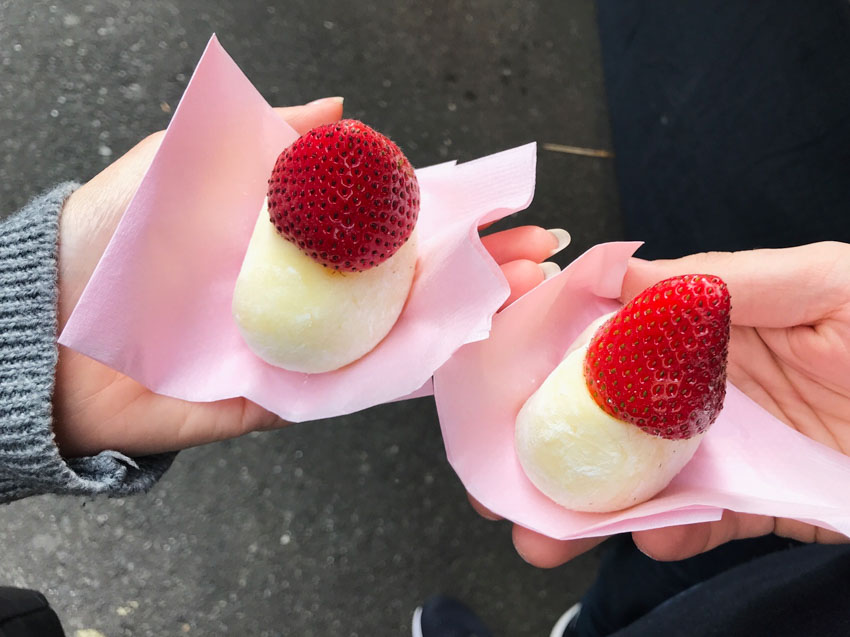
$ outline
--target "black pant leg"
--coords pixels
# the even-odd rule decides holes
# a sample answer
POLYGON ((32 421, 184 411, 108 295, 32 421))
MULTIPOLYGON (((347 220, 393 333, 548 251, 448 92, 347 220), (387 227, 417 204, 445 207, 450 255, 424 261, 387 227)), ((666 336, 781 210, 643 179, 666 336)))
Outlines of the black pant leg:
POLYGON ((617 634, 616 637, 750 637, 763 635, 773 637, 846 637, 850 632, 850 545, 824 545, 812 544, 761 557, 726 571, 672 598, 617 634))
POLYGON ((631 624, 676 595, 729 569, 762 556, 796 547, 799 543, 772 535, 730 542, 698 556, 677 562, 656 562, 636 549, 630 535, 620 535, 607 542, 596 580, 582 600, 582 609, 572 634, 578 637, 599 637, 611 634, 631 624))
MULTIPOLYGON (((638 255, 647 258, 671 258, 695 252, 791 246, 822 240, 850 241, 850 76, 850 5, 845 0, 740 2, 733 0, 597 0, 598 17, 622 208, 628 238, 647 241, 638 255)), ((596 583, 584 599, 578 635, 605 635, 644 616, 658 617, 675 600, 690 596, 701 611, 691 616, 680 612, 678 633, 670 624, 653 624, 639 635, 731 634, 715 621, 716 633, 698 632, 694 623, 698 615, 709 621, 720 611, 710 596, 696 593, 708 578, 777 549, 776 539, 744 541, 680 563, 653 563, 622 538, 604 560, 596 583)), ((746 594, 747 588, 732 587, 733 596, 746 594)), ((766 634, 756 621, 750 634, 766 634)), ((800 555, 815 558, 818 548, 800 555)))
POLYGON ((850 63, 850 4, 845 0, 759 0, 597 0, 598 19, 622 210, 627 238, 647 241, 637 255, 647 258, 672 258, 695 252, 793 246, 821 240, 850 241, 850 63))
POLYGON ((0 587, 0 637, 64 637, 65 633, 57 616, 43 595, 36 591, 4 587, 0 587))

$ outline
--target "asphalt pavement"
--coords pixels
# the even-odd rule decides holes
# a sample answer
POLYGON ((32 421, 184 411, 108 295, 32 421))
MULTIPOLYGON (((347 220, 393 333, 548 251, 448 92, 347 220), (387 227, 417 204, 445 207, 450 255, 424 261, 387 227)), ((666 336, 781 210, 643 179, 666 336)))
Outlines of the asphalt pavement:
MULTIPOLYGON (((126 499, 37 497, 0 508, 0 583, 39 588, 51 599, 71 636, 92 637, 191 635, 406 636, 413 608, 432 592, 447 592, 470 603, 500 636, 547 635, 553 621, 590 583, 597 558, 592 553, 551 572, 530 568, 512 549, 509 525, 477 518, 466 503, 463 488, 447 463, 432 399, 419 399, 186 451, 150 494, 126 499)), ((165 127, 212 32, 271 104, 286 105, 334 95, 344 96, 346 112, 393 137, 417 167, 452 159, 463 161, 532 141, 609 150, 611 144, 593 0, 308 1, 102 0, 55 2, 0 0, 0 211, 7 215, 58 181, 89 179, 149 133, 165 127)), ((612 161, 540 149, 536 197, 521 222, 569 229, 574 244, 554 259, 563 266, 593 244, 622 237, 612 161)))

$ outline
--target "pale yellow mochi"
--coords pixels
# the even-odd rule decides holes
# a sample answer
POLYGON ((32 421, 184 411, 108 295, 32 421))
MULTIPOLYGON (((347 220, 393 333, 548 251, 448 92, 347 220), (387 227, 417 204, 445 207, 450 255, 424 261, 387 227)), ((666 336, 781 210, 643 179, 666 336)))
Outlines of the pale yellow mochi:
POLYGON ((270 364, 292 371, 318 373, 338 369, 366 355, 388 334, 400 315, 412 285, 417 258, 416 233, 386 262, 363 272, 343 273, 324 267, 300 251, 298 247, 278 234, 270 220, 265 203, 257 220, 235 288, 232 308, 234 317, 244 339, 255 354, 270 364))
POLYGON ((524 471, 533 484, 542 492, 560 505, 576 511, 603 512, 620 510, 650 499, 668 485, 693 456, 701 441, 702 434, 687 440, 670 440, 645 433, 635 426, 612 417, 599 407, 589 393, 583 373, 583 364, 588 340, 596 329, 584 333, 584 345, 570 352, 520 410, 517 418, 515 437, 517 454, 524 471))

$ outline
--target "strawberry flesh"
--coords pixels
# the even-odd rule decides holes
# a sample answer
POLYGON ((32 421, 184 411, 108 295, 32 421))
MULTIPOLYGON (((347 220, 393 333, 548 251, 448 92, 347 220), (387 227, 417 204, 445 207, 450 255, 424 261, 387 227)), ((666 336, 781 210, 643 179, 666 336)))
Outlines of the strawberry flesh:
POLYGON ((589 344, 584 363, 584 374, 590 394, 603 410, 620 420, 636 425, 646 433, 670 439, 687 439, 705 431, 717 418, 725 399, 727 357, 730 331, 730 297, 725 283, 717 277, 706 275, 685 275, 664 280, 642 292, 597 330, 589 344))
POLYGON ((310 130, 281 153, 274 166, 268 185, 268 207, 270 219, 279 233, 319 263, 336 270, 354 272, 369 269, 388 259, 409 239, 417 220, 419 208, 419 186, 412 166, 396 145, 385 136, 356 120, 343 120, 310 130))

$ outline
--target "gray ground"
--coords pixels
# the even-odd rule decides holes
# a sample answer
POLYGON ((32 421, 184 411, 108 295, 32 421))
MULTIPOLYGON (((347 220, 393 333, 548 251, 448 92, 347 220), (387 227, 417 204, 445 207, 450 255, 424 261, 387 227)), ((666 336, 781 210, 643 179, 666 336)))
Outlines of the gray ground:
MULTIPOLYGON (((446 462, 432 401, 420 400, 184 452, 166 478, 147 496, 124 500, 34 499, 0 508, 0 581, 44 590, 62 616, 68 632, 94 628, 107 637, 123 635, 406 635, 412 609, 428 594, 443 590, 469 601, 502 636, 547 634, 552 620, 579 596, 593 574, 595 555, 550 572, 534 570, 513 553, 508 525, 488 523, 471 513, 460 484, 446 462)), ((270 103, 284 105, 331 95, 345 95, 347 112, 394 137, 417 166, 457 157, 461 161, 533 140, 608 149, 610 141, 592 0, 407 1, 233 2, 194 0, 102 0, 55 2, 0 0, 0 210, 10 212, 59 179, 87 180, 149 132, 164 127, 213 31, 270 103)), ((563 265, 592 244, 621 236, 611 161, 540 151, 537 196, 524 221, 570 229, 575 244, 556 259, 563 265)))

